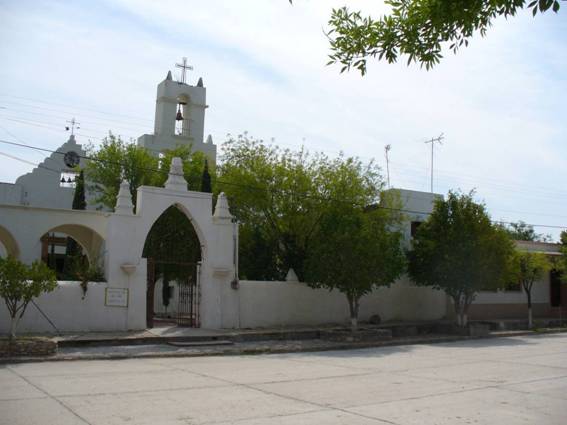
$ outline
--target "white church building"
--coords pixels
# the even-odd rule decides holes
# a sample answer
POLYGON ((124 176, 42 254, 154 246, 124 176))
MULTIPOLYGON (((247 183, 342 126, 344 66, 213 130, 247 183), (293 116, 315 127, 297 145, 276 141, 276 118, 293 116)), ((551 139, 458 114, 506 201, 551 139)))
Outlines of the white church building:
MULTIPOLYGON (((348 306, 342 294, 309 287, 298 281, 292 270, 284 282, 239 281, 237 276, 238 250, 238 228, 231 215, 226 197, 220 193, 213 210, 213 194, 188 191, 180 159, 173 159, 165 187, 138 187, 135 214, 127 182, 122 183, 114 211, 100 211, 91 206, 86 210, 71 210, 76 166, 85 166, 85 152, 72 134, 68 140, 31 172, 18 178, 15 183, 0 183, 0 256, 11 255, 26 263, 64 254, 66 237, 71 237, 79 244, 90 261, 101 261, 105 281, 88 283, 85 294, 79 282, 59 281, 56 291, 41 296, 28 309, 19 326, 19 332, 52 332, 56 329, 63 332, 140 330, 153 325, 154 314, 162 312, 160 283, 152 274, 153 267, 143 255, 144 246, 152 226, 169 207, 176 207, 191 221, 201 248, 200 261, 192 266, 190 282, 176 285, 168 311, 178 317, 178 323, 194 327, 221 328, 268 327, 333 323, 347 323, 349 319, 348 306)), ((185 82, 184 71, 181 81, 174 81, 170 71, 157 88, 154 133, 140 136, 137 144, 157 153, 181 145, 191 145, 193 150, 203 152, 214 163, 216 159, 216 147, 210 136, 204 139, 206 91, 201 78, 195 86, 185 82)), ((379 313, 383 320, 435 320, 445 318, 450 312, 447 296, 442 292, 413 285, 407 278, 402 278, 390 288, 378 290, 362 299, 359 319, 364 320, 379 313)), ((409 243, 415 222, 423 221, 432 209, 436 194, 399 190, 404 209, 424 212, 408 218, 405 238, 409 243)), ((0 333, 7 333, 10 321, 5 304, 0 303, 0 333)))

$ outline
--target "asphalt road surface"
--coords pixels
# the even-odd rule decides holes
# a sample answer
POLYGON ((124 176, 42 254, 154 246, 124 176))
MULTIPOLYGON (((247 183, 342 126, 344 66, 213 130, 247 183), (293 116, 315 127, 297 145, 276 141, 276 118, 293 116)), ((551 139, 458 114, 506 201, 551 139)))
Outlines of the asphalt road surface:
POLYGON ((226 424, 257 425, 414 424, 418 425, 471 424, 552 424, 567 425, 567 334, 490 339, 440 344, 403 346, 357 350, 277 355, 52 362, 0 365, 0 424, 14 425, 27 424, 55 425, 78 424, 226 424))

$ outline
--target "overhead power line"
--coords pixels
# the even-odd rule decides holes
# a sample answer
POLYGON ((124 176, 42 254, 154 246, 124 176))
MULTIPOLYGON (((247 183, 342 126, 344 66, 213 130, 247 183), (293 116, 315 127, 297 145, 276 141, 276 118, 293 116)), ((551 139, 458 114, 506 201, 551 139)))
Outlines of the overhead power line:
MULTIPOLYGON (((346 200, 319 196, 311 195, 305 193, 301 194, 294 193, 294 195, 306 199, 311 199, 326 202, 336 202, 347 203, 351 205, 356 205, 364 208, 368 206, 359 203, 346 200)), ((242 184, 217 179, 217 183, 264 192, 268 190, 266 187, 262 187, 242 184)), ((32 149, 42 150, 42 151, 64 155, 64 152, 17 143, 0 139, 0 143, 32 149)), ((430 215, 433 213, 426 211, 412 210, 400 208, 395 208, 377 205, 378 208, 397 212, 411 214, 430 215)), ((82 158, 91 161, 111 164, 115 165, 124 166, 121 162, 105 160, 82 155, 78 155, 82 158)), ((149 167, 136 167, 134 169, 163 174, 170 174, 169 170, 157 169, 149 167)), ((560 229, 567 229, 567 226, 525 223, 534 227, 540 227, 560 229)), ((500 220, 495 220, 494 223, 510 224, 514 223, 500 220)), ((178 175, 185 177, 183 174, 173 174, 178 175)), ((282 193, 286 192, 282 190, 278 191, 282 193)))
POLYGON ((70 108, 90 111, 98 114, 114 116, 120 116, 137 120, 151 122, 151 119, 136 116, 118 113, 112 112, 108 112, 99 110, 92 108, 83 107, 62 103, 52 102, 44 100, 39 99, 35 99, 18 96, 11 95, 3 93, 0 93, 0 97, 5 97, 24 100, 29 101, 36 103, 41 103, 51 105, 62 106, 66 108, 70 108))
MULTIPOLYGON (((118 126, 121 128, 128 128, 135 131, 144 131, 147 129, 153 127, 148 124, 137 123, 129 120, 121 120, 99 117, 72 110, 66 111, 60 111, 49 108, 44 108, 40 106, 19 104, 15 104, 17 105, 14 107, 5 108, 2 112, 4 115, 9 114, 15 114, 17 119, 22 117, 20 116, 28 117, 31 115, 58 119, 64 119, 71 115, 79 116, 83 118, 88 118, 88 122, 100 125, 118 126), (40 111, 33 110, 38 108, 40 111)), ((10 102, 6 103, 11 106, 10 102)))
MULTIPOLYGON (((30 145, 29 144, 25 142, 25 141, 18 137, 14 134, 4 127, 0 125, 1 130, 2 129, 9 135, 20 142, 26 145, 30 145)), ((35 152, 41 154, 44 158, 48 156, 47 155, 41 151, 35 150, 35 152)))
MULTIPOLYGON (((6 118, 2 118, 20 124, 46 128, 51 131, 62 132, 62 127, 49 123, 27 119, 20 116, 8 116, 7 113, 12 113, 40 115, 50 118, 59 118, 65 120, 74 115, 82 117, 84 122, 92 122, 94 126, 101 125, 97 121, 128 131, 143 132, 150 127, 149 123, 154 123, 150 119, 137 116, 105 111, 68 104, 35 99, 12 95, 5 93, 0 93, 0 102, 18 107, 40 109, 46 111, 65 114, 65 115, 51 115, 13 109, 11 107, 2 112, 6 118), (85 113, 78 113, 77 110, 91 111, 91 114, 85 113), (54 107, 36 105, 38 103, 56 106, 54 107), (96 115, 103 115, 108 117, 96 117, 96 115), (141 124, 142 121, 149 124, 141 124), (117 117, 126 117, 117 119, 117 117)), ((481 187, 493 187, 499 190, 513 191, 523 198, 557 199, 557 196, 566 197, 567 193, 559 190, 539 187, 534 185, 513 183, 502 178, 492 179, 484 175, 468 175, 462 172, 456 174, 437 168, 435 170, 436 178, 448 185, 454 184, 453 179, 459 182, 464 181, 462 185, 476 184, 481 187), (527 193, 526 189, 531 189, 527 193)), ((423 186, 426 172, 418 167, 413 167, 405 163, 401 164, 390 160, 389 165, 395 165, 394 176, 400 173, 409 176, 414 175, 416 178, 402 177, 401 181, 410 182, 419 186, 423 186), (400 168, 409 170, 403 172, 400 168)), ((90 134, 76 133, 79 136, 95 140, 102 140, 105 138, 90 134)), ((102 133, 100 128, 93 128, 83 127, 83 130, 105 136, 106 132, 102 133)), ((113 132, 124 137, 136 139, 138 137, 119 131, 113 132)), ((304 145, 278 142, 277 144, 298 148, 304 145)), ((325 146, 325 151, 340 154, 343 150, 332 150, 325 146)), ((356 155, 361 158, 368 160, 375 159, 364 155, 356 155)), ((433 170, 428 168, 428 175, 433 170)), ((216 132, 223 135, 227 133, 216 132)), ((323 148, 314 147, 315 150, 323 148)))
POLYGON ((49 171, 53 172, 60 175, 60 171, 50 168, 41 164, 35 163, 13 155, 3 152, 0 151, 0 155, 19 161, 23 163, 45 169, 49 171))

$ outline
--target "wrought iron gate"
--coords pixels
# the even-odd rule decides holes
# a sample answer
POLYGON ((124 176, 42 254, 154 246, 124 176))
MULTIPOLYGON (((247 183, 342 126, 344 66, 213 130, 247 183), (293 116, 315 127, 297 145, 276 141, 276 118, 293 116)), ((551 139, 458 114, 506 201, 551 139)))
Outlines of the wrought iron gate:
POLYGON ((183 278, 177 276, 175 280, 178 290, 178 298, 177 313, 175 319, 178 326, 195 327, 200 327, 200 317, 199 310, 201 294, 200 291, 200 262, 194 263, 186 263, 166 261, 157 261, 152 258, 147 258, 147 327, 151 329, 154 325, 154 306, 155 286, 160 274, 156 274, 156 268, 172 266, 179 270, 183 270, 183 278))
POLYGON ((192 264, 192 272, 187 275, 187 279, 184 281, 178 281, 178 298, 177 321, 178 326, 196 327, 200 327, 199 316, 200 294, 199 275, 200 277, 200 263, 192 264))

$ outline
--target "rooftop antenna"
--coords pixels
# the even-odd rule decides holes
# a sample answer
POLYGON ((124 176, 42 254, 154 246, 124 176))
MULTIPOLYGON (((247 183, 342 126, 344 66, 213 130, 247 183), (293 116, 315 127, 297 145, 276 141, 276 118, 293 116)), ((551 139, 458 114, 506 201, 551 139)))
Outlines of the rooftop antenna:
POLYGON ((442 140, 444 139, 444 135, 442 132, 437 138, 433 138, 429 140, 424 142, 424 143, 428 144, 429 142, 431 145, 431 193, 433 193, 433 177, 434 151, 434 147, 435 143, 440 143, 438 144, 442 145, 442 140))
POLYGON ((65 121, 71 125, 69 126, 65 126, 66 131, 71 131, 71 134, 73 137, 75 128, 78 129, 80 129, 80 123, 76 121, 74 117, 73 117, 71 121, 65 121))
POLYGON ((388 188, 391 188, 390 182, 389 163, 389 152, 391 149, 391 145, 389 144, 388 143, 385 147, 386 169, 387 167, 387 182, 388 188))

